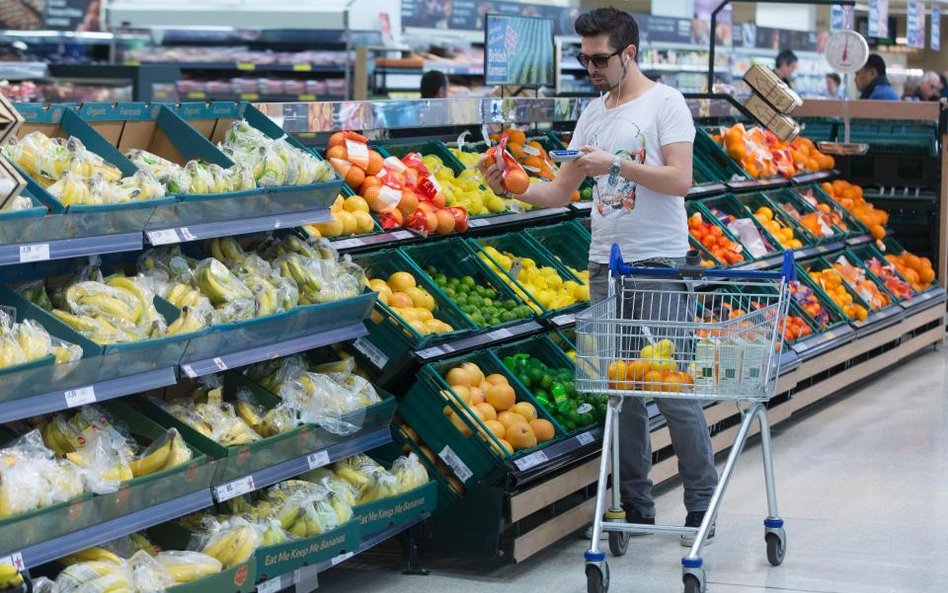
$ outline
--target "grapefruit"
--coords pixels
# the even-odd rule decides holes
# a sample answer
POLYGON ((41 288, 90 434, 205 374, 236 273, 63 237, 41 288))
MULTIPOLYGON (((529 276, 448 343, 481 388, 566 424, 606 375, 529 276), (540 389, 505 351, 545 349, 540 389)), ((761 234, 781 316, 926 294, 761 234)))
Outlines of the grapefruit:
MULTIPOLYGON (((469 373, 461 367, 455 367, 448 372, 445 379, 449 386, 460 386, 469 387, 471 384, 471 379, 469 373)), ((469 396, 473 395, 468 391, 469 396)))
POLYGON ((469 388, 470 395, 472 404, 485 403, 486 401, 486 396, 484 391, 479 387, 471 385, 469 388))
POLYGON ((491 385, 504 384, 509 384, 508 379, 503 375, 498 373, 494 373, 485 377, 485 381, 491 385))
POLYGON ((403 271, 399 271, 392 274, 388 279, 388 283, 393 291, 407 293, 409 289, 417 287, 416 281, 412 274, 403 271))
POLYGON ((403 292, 394 292, 390 300, 390 306, 393 307, 408 308, 413 306, 412 298, 403 292))
POLYGON ((552 440, 555 435, 555 430, 553 424, 544 419, 536 419, 529 423, 529 424, 535 435, 538 443, 543 443, 552 440))
POLYGON ((521 450, 533 448, 537 445, 537 438, 529 424, 524 422, 511 425, 513 426, 508 426, 505 440, 516 450, 521 450))
POLYGON ((513 194, 522 194, 527 191, 530 184, 529 178, 525 172, 515 169, 508 172, 504 175, 503 182, 504 187, 513 194))
POLYGON ((496 420, 487 419, 484 424, 489 431, 498 439, 503 439, 506 433, 506 427, 500 422, 496 420))
POLYGON ((371 176, 373 176, 380 172, 383 166, 383 162, 384 160, 380 153, 374 150, 370 150, 369 153, 368 164, 366 169, 366 173, 371 176))
POLYGON ((437 234, 446 235, 452 233, 455 227, 455 219, 450 213, 443 210, 439 210, 435 213, 437 224, 437 234))
POLYGON ((472 380, 472 385, 479 385, 484 381, 485 377, 483 372, 477 364, 467 361, 469 362, 464 362, 461 366, 467 370, 471 374, 472 380))
POLYGON ((511 411, 524 417, 528 423, 538 419, 537 411, 534 406, 528 402, 518 402, 512 407, 511 411))
POLYGON ((497 414, 493 407, 488 404, 487 402, 482 403, 472 404, 473 409, 479 411, 483 417, 484 421, 496 421, 497 414))
POLYGON ((486 401, 498 411, 506 411, 512 409, 516 403, 515 392, 511 386, 504 384, 494 385, 488 390, 486 396, 486 401))
POLYGON ((508 432, 513 424, 526 424, 526 420, 521 415, 508 411, 504 411, 497 414, 497 421, 504 425, 508 432))

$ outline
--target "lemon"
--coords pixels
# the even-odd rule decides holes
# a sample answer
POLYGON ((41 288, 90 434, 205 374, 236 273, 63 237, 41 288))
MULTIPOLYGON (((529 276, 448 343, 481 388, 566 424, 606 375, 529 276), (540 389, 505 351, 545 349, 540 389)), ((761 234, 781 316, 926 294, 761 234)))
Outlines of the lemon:
POLYGON ((351 196, 345 199, 343 207, 346 211, 351 212, 361 211, 368 213, 370 210, 366 200, 360 196, 356 195, 357 196, 351 196))

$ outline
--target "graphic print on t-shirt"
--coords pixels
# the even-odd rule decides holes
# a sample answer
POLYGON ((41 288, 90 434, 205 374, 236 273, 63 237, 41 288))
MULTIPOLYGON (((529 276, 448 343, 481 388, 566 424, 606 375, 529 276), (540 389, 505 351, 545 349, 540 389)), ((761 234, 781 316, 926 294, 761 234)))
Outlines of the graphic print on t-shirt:
MULTIPOLYGON (((618 176, 614 177, 607 174, 596 178, 596 189, 594 195, 596 209, 601 216, 609 218, 624 216, 630 213, 634 209, 638 184, 618 176)), ((617 150, 615 154, 620 158, 643 164, 646 159, 646 138, 639 126, 631 122, 621 122, 620 125, 628 125, 633 139, 632 144, 628 149, 624 148, 617 150)))

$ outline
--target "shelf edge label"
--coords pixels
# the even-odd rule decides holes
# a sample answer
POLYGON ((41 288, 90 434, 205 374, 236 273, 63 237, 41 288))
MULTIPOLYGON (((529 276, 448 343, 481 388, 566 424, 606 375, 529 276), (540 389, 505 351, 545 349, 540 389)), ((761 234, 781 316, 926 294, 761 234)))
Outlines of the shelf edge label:
POLYGON ((94 386, 88 386, 80 388, 66 391, 64 393, 67 408, 71 408, 96 402, 96 396, 94 386))
POLYGON ((584 432, 577 435, 576 439, 579 443, 581 447, 589 444, 595 441, 595 437, 593 436, 591 432, 584 432))
POLYGON ((146 231, 146 235, 151 245, 155 246, 178 243, 181 241, 175 229, 159 229, 161 230, 146 231))
POLYGON ((347 552, 331 559, 330 562, 331 566, 335 566, 345 561, 354 556, 354 552, 347 552))
POLYGON ((438 456, 450 467, 456 476, 462 483, 466 483, 474 475, 470 469, 447 444, 438 456))
POLYGON ((545 452, 540 450, 516 460, 515 459, 515 464, 520 471, 524 471, 545 463, 549 460, 545 452))
POLYGON ((254 483, 253 476, 248 476, 220 485, 215 488, 215 497, 218 502, 223 502, 251 492, 256 489, 254 483))
POLYGON ((323 450, 309 455, 307 457, 307 463, 310 470, 316 469, 328 465, 330 462, 330 457, 327 450, 323 450))
POLYGON ((25 564, 21 552, 16 552, 0 558, 0 565, 12 566, 19 572, 25 571, 25 564))
POLYGON ((19 263, 26 263, 42 261, 48 261, 50 258, 50 247, 48 243, 36 243, 38 244, 22 245, 19 248, 19 263))

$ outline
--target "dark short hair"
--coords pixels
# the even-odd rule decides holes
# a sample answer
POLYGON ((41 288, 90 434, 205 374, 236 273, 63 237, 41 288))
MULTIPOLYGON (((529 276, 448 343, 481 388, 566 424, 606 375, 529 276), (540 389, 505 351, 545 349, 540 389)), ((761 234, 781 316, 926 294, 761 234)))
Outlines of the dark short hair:
POLYGON ((443 72, 436 70, 431 70, 424 73, 421 79, 420 90, 422 98, 434 98, 440 89, 448 87, 448 78, 443 72))
POLYGON ((792 50, 787 49, 781 51, 776 58, 776 67, 780 67, 786 65, 793 64, 798 62, 798 58, 792 50))
MULTIPOLYGON (((638 24, 630 13, 611 7, 591 10, 579 16, 576 21, 575 26, 576 33, 581 37, 592 37, 608 33, 611 45, 617 50, 621 50, 631 45, 639 49, 640 37, 638 24)), ((638 50, 635 57, 638 59, 638 50)))
POLYGON ((834 72, 833 72, 826 74, 826 78, 833 80, 837 85, 841 85, 842 81, 840 75, 834 72))
POLYGON ((870 69, 876 72, 878 76, 886 76, 886 65, 884 59, 878 54, 869 54, 866 64, 863 66, 862 70, 870 69))

